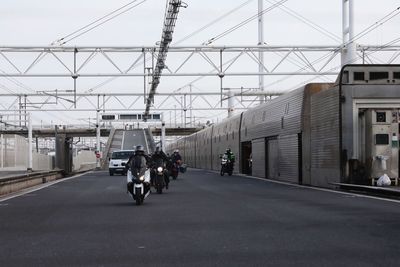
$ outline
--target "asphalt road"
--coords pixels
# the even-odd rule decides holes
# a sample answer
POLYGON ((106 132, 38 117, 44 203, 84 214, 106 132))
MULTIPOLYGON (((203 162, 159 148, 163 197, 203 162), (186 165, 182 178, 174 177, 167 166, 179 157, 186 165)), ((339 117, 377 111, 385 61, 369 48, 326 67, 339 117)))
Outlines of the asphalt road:
POLYGON ((145 134, 143 129, 136 129, 134 130, 128 130, 124 131, 124 136, 123 140, 122 149, 129 149, 127 150, 133 149, 138 145, 142 145, 146 150, 146 143, 145 134))
POLYGON ((0 202, 0 266, 400 266, 400 203, 272 183, 238 176, 223 177, 211 172, 191 170, 171 183, 170 190, 163 195, 151 194, 142 206, 135 206, 133 201, 125 193, 125 178, 121 176, 110 177, 106 172, 94 172, 18 197, 0 202))

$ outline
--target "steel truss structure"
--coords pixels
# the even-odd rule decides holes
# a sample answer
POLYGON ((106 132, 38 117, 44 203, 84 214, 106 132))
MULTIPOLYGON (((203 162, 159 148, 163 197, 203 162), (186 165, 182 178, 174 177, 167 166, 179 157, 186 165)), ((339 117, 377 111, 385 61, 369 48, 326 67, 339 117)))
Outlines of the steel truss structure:
MULTIPOLYGON (((73 88, 66 93, 59 93, 55 91, 39 91, 35 94, 2 94, 1 111, 15 110, 37 111, 38 109, 64 111, 73 109, 82 110, 145 110, 142 107, 149 95, 147 84, 152 82, 154 67, 161 49, 156 46, 108 47, 87 47, 49 46, 45 47, 29 46, 0 47, 0 77, 7 78, 18 77, 57 78, 70 77, 73 82, 73 88), (97 93, 92 90, 77 92, 77 81, 87 77, 135 77, 144 79, 143 93, 134 92, 130 93, 115 92, 111 93, 97 93), (60 108, 48 108, 50 104, 62 106, 60 108), (48 59, 52 61, 52 66, 48 66, 48 59), (120 108, 115 108, 112 103, 116 104, 120 108)), ((183 77, 197 77, 195 81, 204 77, 216 77, 221 81, 216 91, 195 92, 178 92, 171 89, 169 93, 156 93, 157 101, 152 108, 155 112, 170 110, 223 110, 222 102, 227 99, 229 94, 224 90, 224 81, 235 76, 243 77, 300 75, 307 76, 316 76, 329 75, 334 79, 340 69, 340 57, 343 47, 339 46, 271 46, 267 45, 247 46, 172 46, 168 48, 169 60, 160 76, 183 77), (260 70, 258 53, 264 53, 264 63, 260 70)), ((398 63, 400 59, 400 46, 379 46, 357 45, 358 62, 367 63, 398 63)), ((278 94, 280 92, 270 92, 268 86, 262 94, 257 87, 246 90, 239 87, 239 91, 234 90, 236 102, 236 109, 245 109, 257 103, 257 96, 268 98, 278 94)))
MULTIPOLYGON (((257 46, 169 46, 169 54, 184 54, 183 60, 174 68, 165 65, 167 72, 159 73, 160 76, 216 76, 220 77, 233 76, 276 75, 282 76, 291 75, 337 75, 337 71, 327 69, 328 65, 341 53, 342 47, 334 46, 276 46, 261 45, 257 46), (263 65, 264 72, 244 70, 239 72, 229 71, 241 57, 248 57, 258 66, 259 62, 256 53, 261 52, 266 56, 276 56, 279 52, 281 60, 270 66, 263 65), (197 55, 196 59, 202 59, 213 70, 183 71, 185 64, 197 55), (278 68, 286 61, 290 61, 290 55, 298 58, 298 62, 303 64, 303 70, 282 71, 278 68), (311 55, 316 53, 322 53, 323 57, 313 61, 311 55)), ((153 76, 145 69, 154 67, 154 62, 157 58, 160 51, 160 47, 52 47, 19 47, 0 47, 0 57, 4 60, 0 60, 1 77, 70 77, 74 79, 81 77, 144 77, 153 76), (39 72, 34 70, 42 63, 45 57, 53 57, 64 70, 60 72, 39 72), (103 57, 115 71, 108 72, 92 72, 85 69, 91 64, 95 65, 99 56, 103 57), (33 54, 33 60, 28 63, 28 67, 22 68, 13 59, 13 54, 33 54), (120 66, 117 61, 113 59, 112 54, 123 53, 125 58, 132 58, 130 66, 125 69, 120 66)), ((381 46, 357 45, 357 54, 363 63, 381 63, 390 64, 395 62, 400 57, 400 46, 381 46), (373 54, 391 51, 390 59, 385 62, 377 62, 373 54)))
MULTIPOLYGON (((58 93, 50 94, 47 92, 40 92, 36 94, 1 94, 3 100, 7 98, 8 105, 0 103, 0 112, 15 112, 16 110, 25 112, 32 111, 97 111, 101 112, 116 111, 143 111, 143 108, 134 107, 139 103, 143 103, 144 94, 134 93, 103 93, 99 94, 83 93, 58 93), (70 104, 75 96, 77 97, 77 108, 70 104), (49 108, 45 105, 60 105, 62 108, 49 108), (115 108, 115 104, 119 104, 120 108, 115 108), (43 97, 47 98, 43 103, 43 97)), ((199 110, 225 110, 226 108, 221 107, 221 102, 226 99, 219 100, 220 92, 195 92, 191 93, 181 92, 171 93, 155 93, 161 99, 158 104, 153 106, 154 111, 161 111, 176 110, 180 111, 199 110), (169 100, 173 101, 175 108, 171 108, 171 103, 168 107, 164 104, 169 100), (207 98, 211 96, 213 101, 207 98)), ((241 105, 236 109, 247 109, 253 105, 257 97, 262 97, 266 100, 282 94, 278 92, 263 93, 251 91, 244 89, 231 95, 227 93, 223 93, 223 97, 232 97, 241 105)))

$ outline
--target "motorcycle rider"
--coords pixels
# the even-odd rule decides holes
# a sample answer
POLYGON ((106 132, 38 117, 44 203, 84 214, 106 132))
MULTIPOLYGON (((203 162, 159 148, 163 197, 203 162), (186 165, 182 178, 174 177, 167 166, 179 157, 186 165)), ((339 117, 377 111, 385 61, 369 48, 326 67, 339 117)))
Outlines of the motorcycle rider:
MULTIPOLYGON (((168 161, 169 160, 167 156, 158 145, 151 157, 152 166, 153 164, 154 166, 157 162, 162 161, 162 166, 165 167, 165 165, 168 161)), ((168 189, 169 181, 169 177, 166 175, 164 175, 165 185, 166 185, 166 189, 168 189)), ((153 183, 153 178, 155 174, 156 173, 152 173, 152 185, 153 183)))
POLYGON ((177 163, 179 166, 182 159, 181 154, 180 156, 179 151, 177 148, 171 156, 172 162, 173 163, 177 163))
POLYGON ((231 150, 230 148, 227 148, 224 154, 225 155, 227 156, 227 159, 233 163, 235 162, 235 156, 231 150))
MULTIPOLYGON (((137 145, 135 151, 135 153, 131 156, 126 164, 126 168, 128 169, 127 182, 127 190, 132 194, 133 194, 133 190, 132 173, 141 172, 139 171, 143 168, 148 168, 150 163, 150 158, 146 154, 142 145, 137 145)), ((145 181, 144 183, 145 191, 145 195, 150 189, 150 181, 145 181)))
POLYGON ((231 172, 233 171, 235 160, 235 156, 231 150, 230 148, 227 148, 224 154, 224 155, 230 163, 228 166, 231 168, 231 172))

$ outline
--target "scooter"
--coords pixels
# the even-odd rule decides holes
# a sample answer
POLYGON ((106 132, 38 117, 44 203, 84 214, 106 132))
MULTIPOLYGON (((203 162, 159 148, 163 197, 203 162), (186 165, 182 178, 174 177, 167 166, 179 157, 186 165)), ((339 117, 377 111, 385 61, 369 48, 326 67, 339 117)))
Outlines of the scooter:
POLYGON ((221 157, 220 155, 221 161, 221 166, 220 175, 223 176, 224 176, 225 173, 228 173, 229 176, 231 176, 233 172, 234 163, 230 160, 228 159, 227 155, 222 155, 221 157))
POLYGON ((144 200, 150 193, 150 170, 144 167, 139 170, 135 170, 133 171, 129 170, 127 173, 128 191, 136 202, 136 205, 140 205, 143 204, 144 200))

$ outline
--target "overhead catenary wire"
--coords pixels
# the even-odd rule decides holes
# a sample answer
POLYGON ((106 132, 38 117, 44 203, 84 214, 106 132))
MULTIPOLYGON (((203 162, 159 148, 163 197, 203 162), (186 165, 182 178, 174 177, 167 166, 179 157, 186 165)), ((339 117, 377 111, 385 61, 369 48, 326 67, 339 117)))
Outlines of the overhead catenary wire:
POLYGON ((206 44, 207 45, 212 43, 219 39, 220 39, 238 29, 246 25, 252 21, 259 18, 259 17, 264 15, 265 13, 269 12, 279 6, 288 1, 289 0, 282 0, 266 8, 260 12, 252 16, 237 24, 223 32, 208 40, 203 44, 206 44))
MULTIPOLYGON (((209 23, 203 26, 197 30, 188 35, 182 39, 174 43, 174 45, 180 43, 189 39, 208 28, 223 19, 232 14, 238 10, 242 8, 252 1, 255 1, 253 0, 248 0, 243 3, 237 7, 236 7, 225 13, 216 19, 209 23)), ((107 79, 100 83, 86 90, 85 92, 92 92, 117 79, 119 77, 114 77, 107 79)), ((145 62, 149 62, 152 58, 148 58, 145 62)), ((168 0, 166 0, 166 6, 168 6, 168 0)), ((137 63, 143 63, 143 61, 139 62, 137 63)))
MULTIPOLYGON (((315 23, 309 19, 303 16, 297 12, 282 4, 283 5, 278 6, 279 9, 292 16, 314 29, 330 38, 331 39, 335 41, 341 41, 341 37, 325 29, 319 25, 315 23)), ((275 4, 278 2, 275 0, 264 0, 271 4, 275 4)))
MULTIPOLYGON (((371 32, 379 27, 383 26, 386 23, 395 17, 400 14, 400 7, 398 7, 386 15, 363 30, 352 38, 349 42, 354 42, 358 40, 371 32)), ((312 65, 316 64, 328 58, 332 55, 332 51, 322 56, 311 62, 312 65)), ((293 75, 289 76, 287 76, 265 86, 268 87, 274 85, 291 78, 293 75)), ((302 68, 292 73, 294 74, 299 73, 307 69, 309 66, 305 64, 302 68)), ((341 48, 342 50, 342 45, 337 47, 333 53, 337 53, 341 48)), ((322 74, 321 75, 317 75, 317 77, 321 76, 322 74)), ((390 44, 385 47, 392 45, 390 44)))
POLYGON ((52 45, 58 44, 59 45, 63 45, 89 32, 111 20, 125 13, 142 4, 148 0, 143 0, 138 3, 135 3, 139 1, 140 0, 134 0, 115 10, 88 24, 69 34, 53 42, 52 41, 52 45))
POLYGON ((255 0, 247 0, 238 6, 232 9, 215 19, 198 29, 189 34, 176 42, 173 44, 175 45, 179 44, 196 35, 203 31, 212 26, 218 22, 232 14, 241 9, 245 6, 254 1, 255 0))

